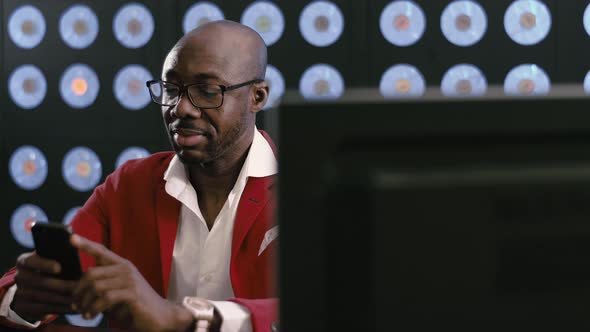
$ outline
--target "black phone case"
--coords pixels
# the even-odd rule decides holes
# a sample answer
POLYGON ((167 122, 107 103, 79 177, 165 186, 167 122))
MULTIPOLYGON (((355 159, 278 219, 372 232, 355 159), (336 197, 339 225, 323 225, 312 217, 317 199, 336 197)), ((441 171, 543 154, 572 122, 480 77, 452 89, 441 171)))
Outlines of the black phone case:
POLYGON ((62 271, 57 277, 68 280, 77 280, 81 278, 82 273, 78 251, 70 243, 70 237, 71 233, 64 224, 51 222, 49 223, 37 222, 32 228, 32 233, 35 244, 36 251, 39 256, 57 261, 61 264, 62 271))

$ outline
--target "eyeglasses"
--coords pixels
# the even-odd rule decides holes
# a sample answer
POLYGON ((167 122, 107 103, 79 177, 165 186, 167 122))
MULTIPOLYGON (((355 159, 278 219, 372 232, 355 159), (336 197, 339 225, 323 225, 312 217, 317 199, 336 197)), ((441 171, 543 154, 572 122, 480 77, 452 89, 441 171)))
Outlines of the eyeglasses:
POLYGON ((157 105, 172 107, 178 104, 182 95, 187 95, 192 105, 201 109, 212 109, 222 107, 225 92, 233 90, 253 84, 263 82, 263 79, 254 79, 249 81, 229 86, 221 85, 198 83, 183 85, 171 82, 160 80, 152 80, 145 83, 149 91, 152 99, 157 105))

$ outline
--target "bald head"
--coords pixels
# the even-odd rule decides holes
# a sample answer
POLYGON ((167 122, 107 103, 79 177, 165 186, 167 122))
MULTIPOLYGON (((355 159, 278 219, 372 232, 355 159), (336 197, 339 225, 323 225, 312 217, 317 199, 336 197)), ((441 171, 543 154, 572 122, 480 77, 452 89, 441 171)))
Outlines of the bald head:
POLYGON ((174 149, 184 162, 191 164, 213 163, 224 159, 231 164, 237 161, 236 156, 243 156, 253 140, 256 117, 256 113, 263 108, 268 98, 269 90, 267 82, 256 80, 265 78, 267 51, 263 40, 255 31, 243 25, 229 21, 216 21, 201 26, 191 31, 181 38, 167 55, 162 72, 162 79, 166 84, 178 86, 189 86, 191 90, 176 90, 176 96, 180 95, 175 105, 162 107, 163 117, 174 149), (175 132, 176 128, 182 129, 181 133, 175 132), (198 131, 198 135, 192 135, 192 131, 198 131))
POLYGON ((185 34, 175 45, 170 53, 177 52, 182 49, 186 49, 193 51, 197 48, 206 48, 221 58, 225 65, 229 66, 228 70, 234 75, 242 76, 242 79, 264 78, 267 64, 267 48, 261 36, 254 30, 246 26, 236 22, 224 20, 207 23, 185 34))

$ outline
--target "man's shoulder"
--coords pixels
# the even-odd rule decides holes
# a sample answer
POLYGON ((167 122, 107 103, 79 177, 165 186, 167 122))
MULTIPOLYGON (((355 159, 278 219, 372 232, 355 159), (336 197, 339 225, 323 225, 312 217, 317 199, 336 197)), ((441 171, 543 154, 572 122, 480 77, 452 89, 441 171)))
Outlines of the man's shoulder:
POLYGON ((155 153, 145 158, 129 160, 119 167, 112 175, 116 177, 125 177, 142 178, 146 176, 150 176, 163 177, 163 175, 175 154, 169 151, 161 152, 155 153))

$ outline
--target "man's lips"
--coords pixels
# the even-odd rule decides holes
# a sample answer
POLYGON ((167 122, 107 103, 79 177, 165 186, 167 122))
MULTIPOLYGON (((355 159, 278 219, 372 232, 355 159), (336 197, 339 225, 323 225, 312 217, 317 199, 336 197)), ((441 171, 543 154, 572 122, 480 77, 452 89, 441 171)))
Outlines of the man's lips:
POLYGON ((189 147, 199 145, 207 139, 207 132, 199 129, 179 128, 175 128, 171 130, 173 137, 176 144, 180 146, 189 147))
POLYGON ((183 128, 174 128, 170 131, 174 134, 178 134, 182 136, 188 136, 201 135, 205 136, 208 134, 204 131, 199 129, 183 128))

